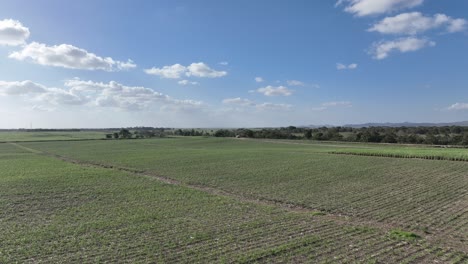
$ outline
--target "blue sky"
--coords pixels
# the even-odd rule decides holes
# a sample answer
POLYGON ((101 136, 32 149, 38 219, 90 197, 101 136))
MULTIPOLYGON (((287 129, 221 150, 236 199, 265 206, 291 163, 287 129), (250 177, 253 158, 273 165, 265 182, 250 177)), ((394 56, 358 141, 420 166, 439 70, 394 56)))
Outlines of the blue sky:
POLYGON ((427 0, 253 1, 28 1, 1 1, 0 14, 0 128, 35 127, 105 127, 144 126, 189 127, 247 127, 376 122, 446 122, 468 120, 468 2, 463 0, 443 1, 427 0))

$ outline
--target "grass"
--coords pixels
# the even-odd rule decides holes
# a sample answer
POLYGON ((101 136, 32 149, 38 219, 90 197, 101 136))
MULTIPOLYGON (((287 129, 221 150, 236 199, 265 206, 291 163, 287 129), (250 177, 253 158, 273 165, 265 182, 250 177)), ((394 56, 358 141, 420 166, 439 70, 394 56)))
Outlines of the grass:
POLYGON ((326 213, 318 211, 315 211, 311 212, 311 215, 316 216, 321 216, 326 215, 326 213))
POLYGON ((401 239, 406 240, 412 240, 421 239, 421 236, 418 235, 412 232, 409 232, 398 229, 396 229, 390 231, 390 236, 393 238, 401 239))
POLYGON ((421 263, 464 261, 468 260, 466 245, 467 181, 468 163, 461 162, 386 158, 329 154, 338 147, 333 144, 299 143, 207 138, 165 138, 148 140, 43 142, 18 143, 20 146, 72 158, 82 164, 72 164, 9 144, 0 144, 0 254, 0 263, 23 262, 164 262, 227 263, 318 262, 410 262, 416 260, 421 263), (418 238, 418 243, 403 243, 394 237, 417 231, 423 225, 431 230, 430 236, 418 238), (121 171, 118 166, 163 176, 179 181, 181 186, 163 183, 152 177, 121 171), (111 165, 115 168, 90 167, 89 163, 111 165))
POLYGON ((75 140, 98 139, 104 139, 106 132, 94 131, 67 132, 34 132, 18 131, 12 132, 0 131, 0 142, 15 142, 38 141, 45 141, 68 140, 75 140))

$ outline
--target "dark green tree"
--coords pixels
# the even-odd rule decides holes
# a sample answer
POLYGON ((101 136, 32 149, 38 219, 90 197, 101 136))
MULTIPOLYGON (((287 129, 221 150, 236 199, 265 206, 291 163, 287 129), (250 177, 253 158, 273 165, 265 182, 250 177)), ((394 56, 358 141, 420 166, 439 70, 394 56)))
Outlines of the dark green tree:
POLYGON ((127 129, 121 129, 119 133, 120 138, 122 138, 127 139, 132 137, 132 133, 127 129))

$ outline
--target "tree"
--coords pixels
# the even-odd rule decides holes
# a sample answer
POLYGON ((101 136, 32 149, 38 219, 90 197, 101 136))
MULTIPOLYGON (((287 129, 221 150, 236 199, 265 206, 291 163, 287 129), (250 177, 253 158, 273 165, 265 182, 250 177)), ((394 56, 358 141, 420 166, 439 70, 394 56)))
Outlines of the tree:
POLYGON ((463 138, 461 144, 465 146, 468 146, 468 133, 464 133, 463 136, 463 138))
POLYGON ((119 133, 116 132, 114 133, 113 134, 114 139, 118 139, 119 137, 119 133))
POLYGON ((383 137, 382 142, 387 143, 397 143, 397 135, 395 134, 396 133, 390 132, 388 133, 383 137))
POLYGON ((304 137, 307 139, 311 139, 312 137, 312 130, 308 129, 304 134, 304 137))
POLYGON ((214 134, 215 137, 234 137, 235 135, 235 133, 233 131, 225 129, 219 129, 221 130, 217 130, 214 134))
POLYGON ((113 134, 106 134, 105 137, 106 135, 106 139, 111 139, 113 136, 113 134))
POLYGON ((127 129, 121 129, 119 133, 119 136, 122 138, 127 139, 132 137, 132 133, 127 129))
POLYGON ((323 140, 323 133, 321 132, 317 132, 319 133, 314 133, 313 136, 314 139, 317 140, 323 140))

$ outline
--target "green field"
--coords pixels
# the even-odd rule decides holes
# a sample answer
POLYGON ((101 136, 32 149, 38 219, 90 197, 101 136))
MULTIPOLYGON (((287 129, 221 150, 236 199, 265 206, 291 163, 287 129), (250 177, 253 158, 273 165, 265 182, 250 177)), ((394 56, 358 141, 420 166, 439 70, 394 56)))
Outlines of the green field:
POLYGON ((421 155, 452 156, 465 156, 468 150, 362 144, 324 143, 299 141, 254 140, 181 137, 141 140, 27 142, 14 144, 0 144, 0 232, 3 236, 0 242, 0 262, 123 262, 270 263, 274 262, 365 263, 468 263, 468 162, 371 156, 378 151, 397 157, 421 155))
POLYGON ((35 132, 19 131, 11 131, 13 132, 0 131, 0 142, 14 142, 37 141, 47 141, 70 140, 74 140, 97 139, 104 139, 106 132, 102 131, 82 131, 72 132, 68 131, 58 132, 41 132, 33 131, 35 132))

